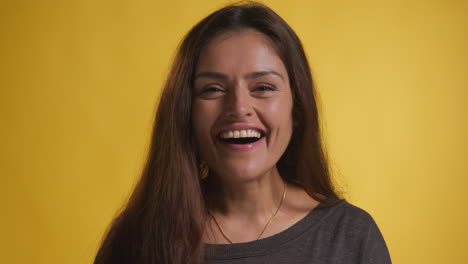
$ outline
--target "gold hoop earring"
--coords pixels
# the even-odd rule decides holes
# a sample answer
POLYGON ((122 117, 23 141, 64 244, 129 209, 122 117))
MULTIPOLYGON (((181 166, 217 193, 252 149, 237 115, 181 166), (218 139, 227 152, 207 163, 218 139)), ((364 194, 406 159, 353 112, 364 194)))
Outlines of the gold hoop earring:
POLYGON ((200 165, 200 172, 199 170, 200 179, 203 180, 207 178, 209 173, 209 168, 207 164, 205 163, 207 162, 202 161, 200 165))

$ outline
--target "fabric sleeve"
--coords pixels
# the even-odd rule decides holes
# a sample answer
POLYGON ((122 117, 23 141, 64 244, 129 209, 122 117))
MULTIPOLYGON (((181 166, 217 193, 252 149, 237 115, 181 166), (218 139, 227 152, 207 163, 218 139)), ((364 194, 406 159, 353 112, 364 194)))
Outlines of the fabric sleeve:
POLYGON ((392 264, 388 249, 384 239, 377 225, 374 220, 372 220, 369 227, 367 235, 364 239, 361 250, 361 264, 392 264))

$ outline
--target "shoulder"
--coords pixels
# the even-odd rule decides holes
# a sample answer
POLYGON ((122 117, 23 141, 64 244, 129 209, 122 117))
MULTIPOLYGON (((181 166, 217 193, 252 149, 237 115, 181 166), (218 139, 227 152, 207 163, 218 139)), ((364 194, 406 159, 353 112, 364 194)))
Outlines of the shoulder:
POLYGON ((321 229, 328 233, 331 244, 337 245, 346 251, 359 252, 357 256, 360 260, 360 263, 391 263, 388 251, 384 238, 372 216, 368 212, 363 209, 344 201, 331 206, 319 206, 325 212, 321 222, 321 229))
POLYGON ((365 210, 350 203, 345 200, 343 200, 333 205, 326 205, 320 204, 319 209, 327 211, 325 218, 329 221, 333 219, 338 222, 349 225, 358 226, 367 226, 375 224, 373 217, 365 210))
POLYGON ((366 240, 369 233, 378 228, 374 220, 370 214, 363 209, 351 204, 344 200, 343 200, 333 205, 325 205, 321 204, 316 208, 321 215, 322 216, 318 224, 320 232, 324 232, 330 241, 335 243, 339 242, 341 243, 345 242, 351 245, 361 244, 366 240))

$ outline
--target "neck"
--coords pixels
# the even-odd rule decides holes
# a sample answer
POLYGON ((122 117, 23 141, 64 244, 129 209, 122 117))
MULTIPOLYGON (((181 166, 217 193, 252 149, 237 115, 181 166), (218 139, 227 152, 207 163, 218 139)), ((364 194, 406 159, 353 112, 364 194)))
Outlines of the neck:
POLYGON ((283 180, 279 174, 278 170, 275 168, 264 175, 255 179, 241 182, 229 182, 221 180, 221 177, 217 177, 214 186, 216 186, 211 199, 213 201, 211 210, 215 213, 229 218, 248 219, 251 221, 264 221, 265 217, 271 217, 277 209, 282 199, 285 186, 283 180))

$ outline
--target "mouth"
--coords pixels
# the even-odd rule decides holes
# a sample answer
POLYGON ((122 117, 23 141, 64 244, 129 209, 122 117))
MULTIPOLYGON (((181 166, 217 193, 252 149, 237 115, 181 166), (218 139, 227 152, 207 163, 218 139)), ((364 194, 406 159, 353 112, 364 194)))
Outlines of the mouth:
POLYGON ((264 132, 256 129, 245 129, 243 130, 227 130, 220 133, 217 136, 218 139, 225 143, 237 145, 245 145, 254 143, 265 137, 265 136, 264 132))

